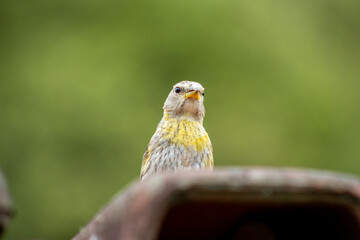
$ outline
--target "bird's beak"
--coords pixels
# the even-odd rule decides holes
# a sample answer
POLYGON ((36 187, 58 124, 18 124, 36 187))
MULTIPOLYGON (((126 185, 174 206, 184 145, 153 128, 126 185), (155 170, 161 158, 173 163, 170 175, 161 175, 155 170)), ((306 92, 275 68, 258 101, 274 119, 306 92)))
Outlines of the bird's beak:
POLYGON ((195 99, 200 100, 200 95, 199 91, 193 91, 195 90, 191 91, 187 93, 186 92, 185 98, 190 99, 195 99))

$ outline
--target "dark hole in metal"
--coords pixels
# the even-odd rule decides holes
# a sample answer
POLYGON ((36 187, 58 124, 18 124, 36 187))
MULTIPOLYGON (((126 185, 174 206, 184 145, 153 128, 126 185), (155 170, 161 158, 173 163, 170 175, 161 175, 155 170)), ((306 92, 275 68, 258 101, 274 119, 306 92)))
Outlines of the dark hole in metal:
POLYGON ((186 201, 173 206, 167 213, 162 224, 159 235, 159 239, 169 239, 173 240, 182 239, 231 239, 238 240, 242 239, 251 240, 285 240, 289 239, 293 240, 304 239, 344 239, 351 240, 360 239, 360 226, 358 221, 351 208, 343 204, 329 203, 292 203, 288 204, 244 202, 240 203, 196 202, 186 201))

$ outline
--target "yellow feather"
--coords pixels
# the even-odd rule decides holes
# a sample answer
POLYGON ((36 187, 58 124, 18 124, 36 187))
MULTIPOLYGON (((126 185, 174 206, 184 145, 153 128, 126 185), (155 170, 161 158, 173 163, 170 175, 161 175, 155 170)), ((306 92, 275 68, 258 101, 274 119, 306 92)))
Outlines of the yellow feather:
POLYGON ((203 150, 211 144, 208 135, 202 126, 201 122, 184 119, 180 120, 176 118, 172 118, 168 116, 165 116, 165 122, 164 127, 166 132, 165 139, 166 139, 178 146, 186 146, 184 147, 194 146, 198 152, 203 150))

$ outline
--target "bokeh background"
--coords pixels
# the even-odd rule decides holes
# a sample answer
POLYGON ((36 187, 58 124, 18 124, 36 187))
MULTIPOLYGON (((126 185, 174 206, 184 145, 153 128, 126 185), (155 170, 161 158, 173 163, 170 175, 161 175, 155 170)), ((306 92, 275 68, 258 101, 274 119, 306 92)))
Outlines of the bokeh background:
POLYGON ((174 83, 186 79, 198 81, 206 88, 205 104, 207 112, 204 123, 213 143, 216 166, 245 165, 292 166, 333 170, 360 175, 360 2, 355 0, 298 1, 237 1, 233 0, 213 1, 166 1, 160 0, 136 1, 94 0, 87 1, 53 0, 17 0, 0 2, 0 166, 8 178, 17 213, 4 239, 68 239, 75 235, 112 196, 130 182, 138 178, 143 153, 162 115, 162 105, 174 83))

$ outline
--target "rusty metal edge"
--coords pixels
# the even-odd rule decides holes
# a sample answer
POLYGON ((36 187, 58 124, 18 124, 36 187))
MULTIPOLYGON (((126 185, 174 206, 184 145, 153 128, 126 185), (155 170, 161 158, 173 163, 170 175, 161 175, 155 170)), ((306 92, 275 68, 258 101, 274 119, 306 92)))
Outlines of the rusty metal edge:
POLYGON ((352 175, 320 170, 292 168, 250 167, 218 169, 212 172, 180 172, 159 176, 142 182, 136 181, 115 197, 101 212, 94 217, 86 227, 82 229, 78 235, 73 238, 75 240, 96 239, 97 234, 102 234, 110 229, 111 225, 116 224, 112 237, 116 239, 153 239, 157 236, 160 222, 169 206, 183 197, 195 199, 201 194, 203 199, 206 192, 209 198, 214 198, 226 200, 226 194, 239 195, 238 202, 252 194, 253 199, 266 198, 270 195, 277 196, 284 194, 288 197, 292 197, 294 201, 306 201, 311 196, 312 200, 324 201, 324 199, 350 205, 360 206, 360 179, 352 175), (145 236, 141 230, 145 228, 148 230, 145 236), (153 209, 149 206, 159 206, 153 209))

